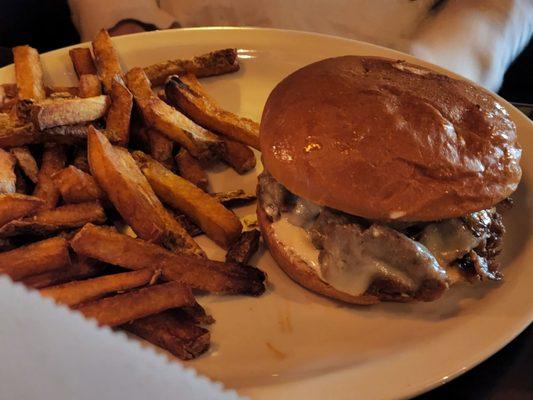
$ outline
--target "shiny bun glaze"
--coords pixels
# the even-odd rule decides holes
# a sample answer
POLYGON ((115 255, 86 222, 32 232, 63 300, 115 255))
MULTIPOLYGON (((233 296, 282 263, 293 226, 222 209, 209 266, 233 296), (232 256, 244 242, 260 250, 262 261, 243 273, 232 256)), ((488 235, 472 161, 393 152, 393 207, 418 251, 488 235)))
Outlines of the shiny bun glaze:
POLYGON ((516 141, 515 127, 505 110, 491 94, 467 82, 454 79, 405 62, 373 57, 345 56, 320 61, 298 70, 279 83, 270 95, 265 106, 260 127, 260 141, 264 166, 275 178, 292 192, 316 203, 369 219, 380 220, 427 221, 456 217, 492 206, 510 195, 516 188, 521 176, 519 162, 521 151, 516 141))

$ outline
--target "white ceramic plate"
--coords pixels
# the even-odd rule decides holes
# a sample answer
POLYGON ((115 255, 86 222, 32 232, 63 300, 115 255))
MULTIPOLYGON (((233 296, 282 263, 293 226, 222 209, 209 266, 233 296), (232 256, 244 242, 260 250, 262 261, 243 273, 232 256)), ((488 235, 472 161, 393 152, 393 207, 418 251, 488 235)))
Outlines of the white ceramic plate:
MULTIPOLYGON (((532 208, 533 168, 531 156, 533 149, 533 126, 520 112, 502 100, 517 125, 524 152, 523 161, 524 177, 515 199, 516 205, 506 216, 507 233, 503 257, 506 281, 501 285, 455 287, 439 301, 426 304, 385 304, 369 307, 351 307, 316 296, 301 288, 279 271, 268 253, 264 252, 254 261, 268 273, 270 283, 267 293, 259 298, 231 297, 207 297, 199 299, 218 320, 212 327, 212 349, 203 357, 187 364, 210 377, 255 399, 388 399, 412 396, 443 383, 473 367, 509 342, 533 320, 533 269, 532 208)), ((417 62, 410 56, 357 41, 297 32, 259 29, 208 28, 166 31, 116 38, 115 42, 125 67, 142 66, 169 58, 188 57, 223 47, 238 47, 242 69, 237 73, 204 80, 207 88, 222 105, 235 112, 259 120, 265 100, 276 83, 292 71, 311 62, 328 57, 350 54, 387 56, 417 62)), ((43 55, 46 83, 60 85, 76 84, 66 48, 43 55)), ((220 171, 210 177, 215 190, 242 188, 254 191, 256 172, 241 177, 230 171, 220 171)), ((0 69, 0 82, 14 82, 12 66, 0 69)), ((202 237, 201 242, 213 257, 223 256, 222 251, 202 237)), ((240 212, 253 214, 253 206, 240 212)))

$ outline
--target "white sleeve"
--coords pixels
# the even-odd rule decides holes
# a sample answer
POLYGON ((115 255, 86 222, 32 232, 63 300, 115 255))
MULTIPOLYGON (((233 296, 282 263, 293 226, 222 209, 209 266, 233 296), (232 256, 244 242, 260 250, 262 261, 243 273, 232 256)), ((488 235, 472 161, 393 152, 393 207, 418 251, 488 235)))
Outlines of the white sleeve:
POLYGON ((148 24, 152 24, 159 28, 168 28, 175 22, 175 18, 170 14, 161 10, 156 0, 69 0, 71 15, 73 22, 80 34, 82 41, 87 41, 92 39, 97 32, 102 28, 110 29, 123 19, 134 19, 148 24))
POLYGON ((470 79, 495 92, 501 85, 505 71, 529 41, 533 32, 533 0, 450 0, 444 4, 443 8, 425 22, 415 36, 408 51, 417 57, 449 69, 470 79))

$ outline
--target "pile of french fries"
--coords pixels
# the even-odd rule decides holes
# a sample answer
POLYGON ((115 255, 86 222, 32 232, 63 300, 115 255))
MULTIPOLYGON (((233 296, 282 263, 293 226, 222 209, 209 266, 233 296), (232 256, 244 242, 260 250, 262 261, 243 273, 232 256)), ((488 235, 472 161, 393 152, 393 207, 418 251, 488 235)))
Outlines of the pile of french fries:
POLYGON ((243 192, 211 193, 206 168, 222 161, 241 175, 254 168, 256 159, 251 147, 258 149, 258 124, 224 110, 206 93, 197 78, 238 71, 239 65, 235 49, 220 50, 188 60, 172 60, 143 68, 123 70, 116 50, 107 32, 103 29, 94 38, 91 48, 75 48, 68 53, 80 83, 75 87, 49 87, 45 85, 39 53, 28 45, 13 48, 16 82, 0 85, 0 271, 57 302, 77 310, 99 324, 129 331, 183 359, 195 358, 209 349, 210 335, 206 326, 214 321, 195 299, 195 294, 208 293, 258 296, 265 291, 265 274, 247 263, 259 247, 260 233, 256 230, 243 230, 243 224, 231 209, 255 200, 255 196, 243 192), (227 251, 226 262, 210 260, 192 237, 203 233, 227 251))

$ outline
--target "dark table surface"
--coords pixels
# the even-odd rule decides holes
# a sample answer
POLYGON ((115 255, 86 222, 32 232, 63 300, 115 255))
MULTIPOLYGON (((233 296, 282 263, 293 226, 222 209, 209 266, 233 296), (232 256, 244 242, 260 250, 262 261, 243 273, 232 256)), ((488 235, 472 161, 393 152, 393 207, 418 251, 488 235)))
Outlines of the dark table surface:
MULTIPOLYGON (((454 380, 416 398, 416 400, 453 399, 514 400, 533 400, 533 330, 531 326, 509 344, 487 360, 454 380)), ((506 75, 500 94, 507 100, 524 103, 533 103, 533 45, 531 42, 528 47, 511 67, 506 75)), ((42 32, 33 36, 28 36, 18 44, 25 44, 29 42, 41 51, 64 46, 75 42, 77 35, 69 21, 63 21, 55 26, 65 27, 67 34, 59 32, 60 41, 42 36, 42 32), (39 42, 31 43, 40 39, 44 41, 46 47, 39 46, 39 42)), ((10 47, 13 43, 3 43, 0 39, 0 53, 0 66, 8 64, 12 61, 10 47)), ((68 17, 68 9, 61 7, 63 18, 68 17)), ((35 12, 35 18, 43 19, 41 13, 35 12)), ((35 5, 45 4, 32 0, 35 5)), ((13 32, 12 28, 6 27, 7 32, 13 32)), ((28 35, 32 34, 27 30, 23 30, 28 35)), ((21 3, 12 1, 15 6, 21 3)), ((59 5, 62 1, 54 0, 59 5)), ((51 33, 58 34, 57 29, 51 33)), ((54 12, 55 17, 60 13, 54 12)))

